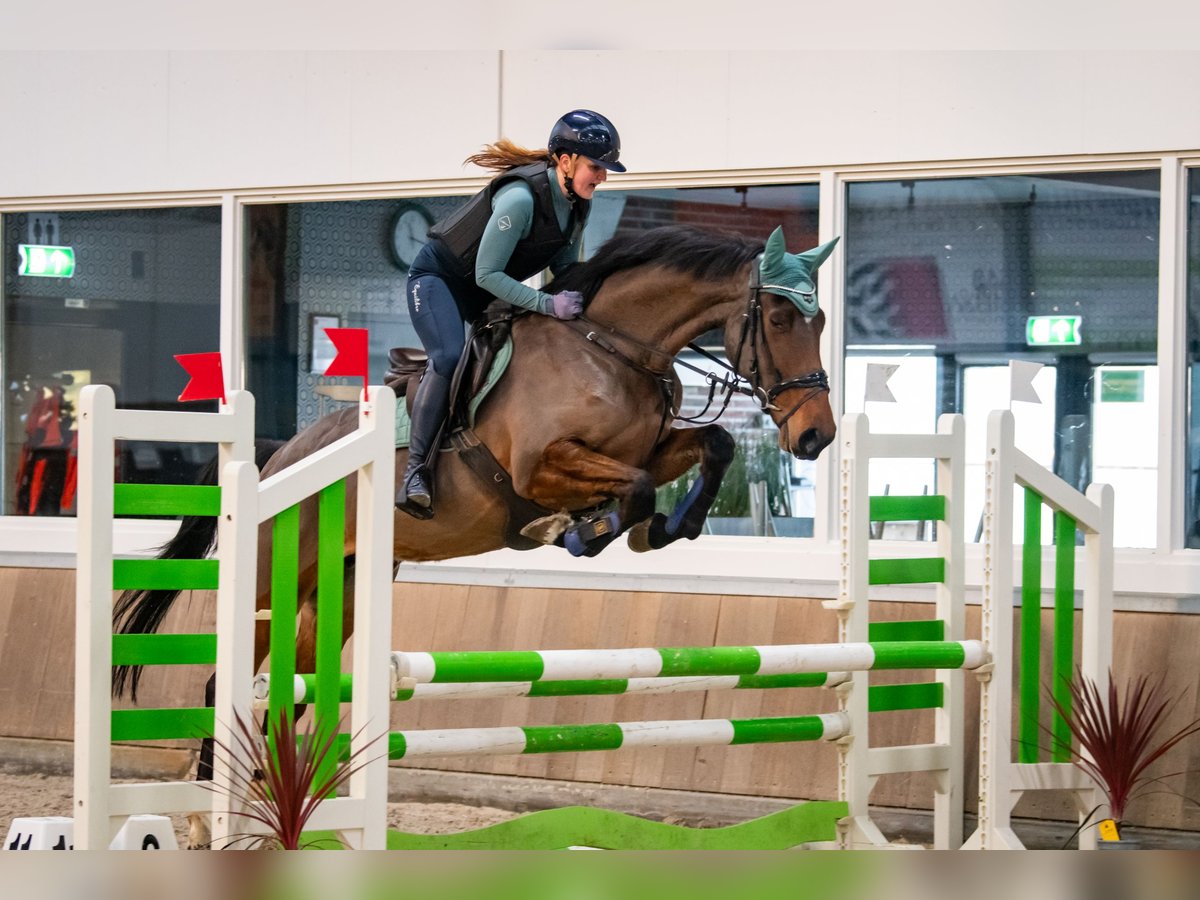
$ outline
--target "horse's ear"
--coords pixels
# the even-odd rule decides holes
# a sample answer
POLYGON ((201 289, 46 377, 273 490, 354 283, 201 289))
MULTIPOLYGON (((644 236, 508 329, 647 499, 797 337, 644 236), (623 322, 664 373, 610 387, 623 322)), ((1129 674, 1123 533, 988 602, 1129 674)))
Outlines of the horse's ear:
POLYGON ((810 272, 814 271, 826 260, 833 250, 840 238, 836 237, 831 240, 812 249, 796 255, 808 268, 810 272))
POLYGON ((760 267, 761 271, 766 272, 781 264, 786 253, 785 244, 782 226, 777 226, 768 239, 766 243, 760 267))

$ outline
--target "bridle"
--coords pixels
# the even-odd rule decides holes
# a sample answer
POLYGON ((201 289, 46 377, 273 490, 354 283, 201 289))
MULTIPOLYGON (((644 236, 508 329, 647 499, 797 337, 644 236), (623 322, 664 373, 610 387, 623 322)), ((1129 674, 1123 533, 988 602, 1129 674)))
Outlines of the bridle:
POLYGON ((602 326, 583 316, 565 322, 589 341, 621 359, 630 366, 651 375, 659 384, 664 397, 663 424, 669 418, 694 424, 711 424, 723 416, 735 392, 752 398, 764 413, 781 409, 773 402, 783 392, 794 389, 807 390, 806 394, 778 421, 781 430, 798 410, 821 393, 830 391, 827 372, 822 368, 787 380, 776 370, 781 379, 769 387, 765 386, 760 363, 759 346, 770 353, 764 330, 762 294, 779 286, 761 284, 759 265, 752 265, 746 308, 733 363, 727 363, 693 342, 687 347, 727 371, 723 375, 704 370, 686 361, 672 357, 665 351, 642 342, 610 326, 602 326), (709 386, 708 398, 703 409, 693 417, 682 416, 674 403, 674 377, 672 368, 675 363, 704 376, 709 386), (750 349, 749 379, 742 376, 738 370, 747 345, 750 349), (712 407, 718 391, 724 395, 718 411, 708 421, 700 422, 712 407), (635 354, 624 352, 612 343, 611 337, 634 348, 635 354), (650 363, 656 357, 666 362, 662 372, 650 363))

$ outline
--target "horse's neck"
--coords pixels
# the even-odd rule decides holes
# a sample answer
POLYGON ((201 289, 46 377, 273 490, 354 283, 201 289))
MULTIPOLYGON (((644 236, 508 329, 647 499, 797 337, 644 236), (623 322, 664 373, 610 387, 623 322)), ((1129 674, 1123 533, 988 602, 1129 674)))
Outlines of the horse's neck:
POLYGON ((600 290, 588 306, 586 316, 599 324, 607 325, 645 344, 660 349, 672 357, 701 335, 724 324, 741 298, 736 288, 740 278, 703 281, 682 274, 657 272, 650 276, 633 276, 621 279, 613 279, 600 290))

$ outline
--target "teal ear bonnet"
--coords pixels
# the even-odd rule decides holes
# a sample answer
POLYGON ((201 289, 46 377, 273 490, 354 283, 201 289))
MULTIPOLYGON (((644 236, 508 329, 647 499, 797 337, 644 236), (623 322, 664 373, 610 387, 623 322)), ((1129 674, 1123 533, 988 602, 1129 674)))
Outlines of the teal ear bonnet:
POLYGON ((840 238, 835 238, 817 247, 799 254, 788 253, 785 248, 782 227, 777 227, 769 237, 759 263, 761 290, 786 297, 809 319, 818 313, 815 284, 813 278, 815 271, 831 253, 840 238))

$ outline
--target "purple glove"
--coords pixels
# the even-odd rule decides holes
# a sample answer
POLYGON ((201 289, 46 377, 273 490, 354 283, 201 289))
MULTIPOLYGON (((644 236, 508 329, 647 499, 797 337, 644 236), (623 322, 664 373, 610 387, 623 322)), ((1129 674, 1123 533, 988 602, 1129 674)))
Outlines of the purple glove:
POLYGON ((573 319, 581 314, 583 307, 583 297, 581 293, 574 291, 564 291, 553 295, 550 314, 559 319, 573 319))

